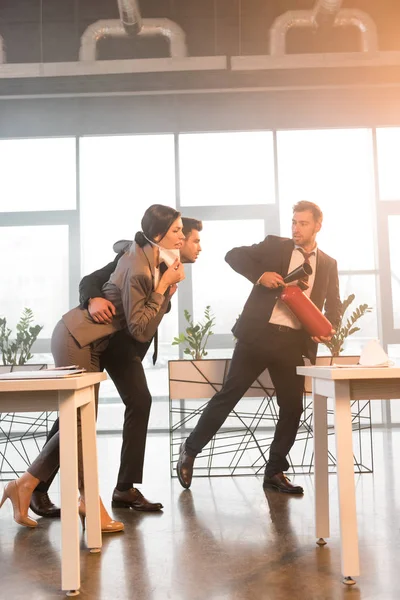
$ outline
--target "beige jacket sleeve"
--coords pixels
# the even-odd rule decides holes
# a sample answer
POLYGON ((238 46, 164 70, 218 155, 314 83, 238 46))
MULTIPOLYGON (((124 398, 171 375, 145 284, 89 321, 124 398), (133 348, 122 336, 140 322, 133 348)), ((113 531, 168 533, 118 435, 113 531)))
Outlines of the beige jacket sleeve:
POLYGON ((152 290, 152 280, 143 273, 131 275, 126 281, 122 291, 122 299, 123 307, 128 328, 131 336, 140 342, 147 342, 152 339, 167 309, 169 300, 163 295, 152 290))

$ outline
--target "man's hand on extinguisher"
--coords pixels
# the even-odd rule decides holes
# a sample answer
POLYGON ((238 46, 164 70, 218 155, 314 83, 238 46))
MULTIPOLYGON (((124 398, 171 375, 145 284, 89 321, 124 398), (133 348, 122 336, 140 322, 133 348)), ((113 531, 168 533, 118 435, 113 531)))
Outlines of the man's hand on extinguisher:
POLYGON ((273 272, 264 272, 262 276, 258 280, 257 284, 262 285, 268 288, 272 289, 280 287, 287 287, 282 277, 279 273, 273 272))
POLYGON ((319 343, 325 343, 330 341, 336 332, 334 329, 332 329, 329 336, 325 337, 317 337, 313 336, 312 339, 314 342, 319 343))

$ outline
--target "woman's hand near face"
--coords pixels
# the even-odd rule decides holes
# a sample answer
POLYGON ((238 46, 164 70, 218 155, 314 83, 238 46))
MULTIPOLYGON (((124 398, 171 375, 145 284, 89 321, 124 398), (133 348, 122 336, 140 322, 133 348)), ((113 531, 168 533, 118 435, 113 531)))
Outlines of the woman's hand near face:
POLYGON ((168 286, 178 283, 184 279, 185 279, 185 274, 183 265, 178 258, 177 258, 171 266, 166 270, 161 279, 166 281, 165 282, 168 286))
POLYGON ((183 264, 177 258, 172 265, 168 268, 162 276, 156 290, 155 291, 159 293, 164 294, 167 289, 172 285, 176 284, 185 279, 185 274, 183 264))

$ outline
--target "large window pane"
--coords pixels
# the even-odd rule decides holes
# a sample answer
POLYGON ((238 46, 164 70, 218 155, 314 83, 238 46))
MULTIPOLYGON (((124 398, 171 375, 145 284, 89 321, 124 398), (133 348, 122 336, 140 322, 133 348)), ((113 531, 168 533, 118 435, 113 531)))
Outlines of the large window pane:
POLYGON ((400 157, 400 128, 383 128, 377 130, 378 169, 379 179, 379 190, 381 200, 400 200, 399 155, 400 157))
POLYGON ((1 167, 0 190, 0 212, 42 211, 76 209, 76 147, 75 138, 55 138, 37 139, 28 139, 0 140, 0 161, 1 167))
POLYGON ((242 132, 183 134, 179 136, 179 145, 180 193, 182 206, 269 204, 275 202, 274 175, 273 137, 271 132, 242 132))
POLYGON ((203 250, 193 270, 193 291, 194 317, 196 321, 203 319, 204 309, 209 304, 216 318, 215 333, 224 334, 229 333, 243 307, 252 287, 251 283, 231 269, 224 259, 226 253, 233 247, 261 242, 264 238, 264 222, 259 220, 207 221, 203 223, 202 240, 202 246, 203 250))
POLYGON ((278 132, 278 154, 281 230, 284 235, 291 235, 292 206, 300 200, 306 199, 318 204, 324 212, 324 220, 322 229, 318 236, 318 242, 322 250, 337 259, 340 270, 375 269, 374 246, 374 193, 372 135, 371 130, 357 129, 343 130, 293 131, 278 132))
POLYGON ((0 313, 7 318, 7 322, 10 328, 15 332, 15 325, 19 319, 24 308, 27 307, 33 310, 36 323, 44 326, 39 338, 50 338, 55 325, 61 317, 69 308, 69 269, 68 246, 68 225, 54 226, 0 227, 0 247, 2 283, 0 287, 0 313))
MULTIPOLYGON (((132 239, 141 227, 140 223, 145 210, 152 204, 159 203, 175 207, 175 156, 173 135, 87 137, 80 140, 80 177, 82 274, 89 273, 109 262, 115 257, 112 246, 117 239, 132 239)), ((159 347, 157 364, 154 368, 151 361, 153 346, 143 362, 150 391, 155 398, 168 395, 167 359, 178 357, 178 349, 170 344, 178 329, 177 298, 173 298, 171 311, 164 318, 159 328, 159 347)), ((100 386, 99 428, 120 430, 123 422, 123 405, 112 381, 108 380, 100 386)), ((149 429, 167 427, 167 405, 156 401, 153 406, 149 429)))
POLYGON ((373 275, 353 275, 349 276, 340 276, 340 291, 342 300, 346 299, 350 294, 355 294, 355 298, 353 302, 346 311, 346 316, 345 321, 350 318, 354 310, 361 304, 367 304, 372 308, 372 312, 366 314, 358 320, 355 326, 359 327, 360 331, 348 337, 345 343, 344 352, 349 355, 353 354, 357 355, 360 354, 362 348, 369 340, 378 338, 378 313, 376 291, 376 277, 373 275))
POLYGON ((389 216, 389 233, 390 255, 391 276, 392 296, 393 313, 394 329, 400 329, 400 215, 389 216))
POLYGON ((131 239, 140 228, 141 219, 146 209, 152 204, 159 203, 175 207, 174 135, 146 135, 141 136, 123 136, 89 137, 80 140, 80 163, 82 265, 83 275, 102 266, 115 258, 111 247, 115 241, 122 238, 131 239))

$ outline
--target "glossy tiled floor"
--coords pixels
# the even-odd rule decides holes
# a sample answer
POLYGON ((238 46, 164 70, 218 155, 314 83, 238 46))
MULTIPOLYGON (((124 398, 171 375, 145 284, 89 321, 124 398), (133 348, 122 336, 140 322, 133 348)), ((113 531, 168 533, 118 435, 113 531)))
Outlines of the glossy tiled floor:
MULTIPOLYGON (((299 600, 396 600, 400 598, 400 479, 395 459, 400 453, 400 431, 386 432, 376 431, 374 435, 375 473, 356 476, 362 573, 355 586, 348 588, 341 583, 337 505, 336 475, 330 475, 332 529, 328 545, 321 548, 315 545, 313 510, 313 484, 311 476, 297 476, 295 480, 305 487, 305 498, 288 497, 270 492, 263 494, 261 477, 196 478, 190 491, 184 491, 176 479, 169 479, 169 455, 168 438, 159 436, 150 437, 143 490, 149 498, 164 503, 164 514, 142 514, 123 509, 113 511, 114 516, 126 523, 125 533, 105 536, 101 555, 89 555, 82 539, 82 575, 81 598, 101 600, 118 599, 149 600, 282 600, 292 598, 299 600)), ((65 595, 60 590, 60 522, 41 519, 37 530, 29 530, 14 523, 11 517, 11 506, 8 501, 0 512, 0 598, 40 600, 61 598, 65 595)), ((99 436, 101 487, 105 503, 109 506, 117 465, 120 440, 117 436, 99 436)), ((58 491, 56 483, 51 497, 57 501, 58 491)))

